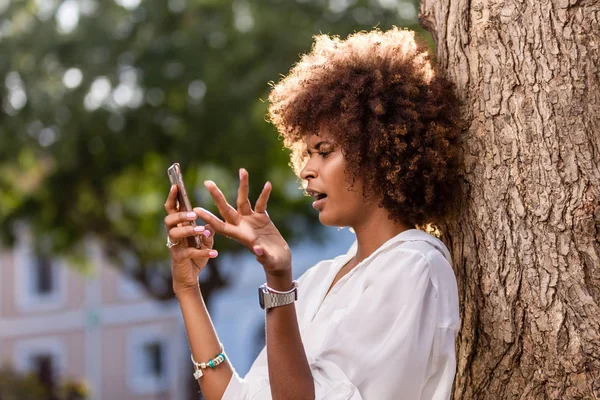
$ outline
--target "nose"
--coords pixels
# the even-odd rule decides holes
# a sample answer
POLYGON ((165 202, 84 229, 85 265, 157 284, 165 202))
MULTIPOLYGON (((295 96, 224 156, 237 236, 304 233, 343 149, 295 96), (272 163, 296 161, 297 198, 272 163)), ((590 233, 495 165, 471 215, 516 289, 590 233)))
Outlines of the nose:
POLYGON ((300 174, 301 179, 306 180, 313 179, 317 177, 318 175, 316 165, 310 157, 301 171, 300 174))

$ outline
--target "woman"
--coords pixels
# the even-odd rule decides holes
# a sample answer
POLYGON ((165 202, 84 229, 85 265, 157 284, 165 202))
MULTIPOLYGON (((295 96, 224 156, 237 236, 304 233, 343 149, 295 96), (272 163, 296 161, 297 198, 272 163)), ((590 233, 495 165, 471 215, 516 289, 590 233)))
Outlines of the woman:
POLYGON ((314 206, 323 225, 352 227, 357 240, 345 255, 318 263, 296 282, 292 280, 292 257, 288 245, 269 218, 266 208, 272 185, 267 181, 253 209, 248 197, 248 172, 240 168, 240 183, 236 207, 231 206, 213 181, 205 182, 223 220, 200 208, 188 214, 176 210, 177 187, 172 187, 165 206, 168 214, 165 219, 172 259, 173 286, 181 307, 194 361, 195 374, 206 399, 367 399, 449 399, 455 372, 454 339, 459 326, 457 287, 445 244, 415 226, 438 221, 451 214, 456 178, 455 148, 459 130, 458 106, 449 84, 434 73, 425 50, 415 43, 414 33, 396 28, 386 32, 376 31, 353 34, 345 40, 325 35, 317 36, 313 48, 270 93, 269 115, 292 153, 292 164, 306 185, 306 192, 315 198, 314 206), (217 253, 212 247, 214 232, 233 238, 248 248, 264 268, 267 283, 260 288, 261 305, 266 309, 266 346, 244 380, 237 375, 225 357, 198 288, 197 275, 217 253), (203 249, 186 248, 186 237, 203 234, 203 249), (209 224, 195 228, 184 224, 199 217, 209 224))

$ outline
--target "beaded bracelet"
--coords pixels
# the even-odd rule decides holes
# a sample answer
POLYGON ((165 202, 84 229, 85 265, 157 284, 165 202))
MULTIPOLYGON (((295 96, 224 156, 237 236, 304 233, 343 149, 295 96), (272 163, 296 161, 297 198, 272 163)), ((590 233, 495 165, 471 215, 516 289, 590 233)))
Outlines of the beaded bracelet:
POLYGON ((199 363, 195 361, 192 354, 190 354, 195 370, 193 375, 196 380, 200 378, 203 374, 202 369, 210 368, 213 369, 217 366, 223 363, 226 359, 222 343, 220 345, 220 353, 214 358, 204 363, 199 363))

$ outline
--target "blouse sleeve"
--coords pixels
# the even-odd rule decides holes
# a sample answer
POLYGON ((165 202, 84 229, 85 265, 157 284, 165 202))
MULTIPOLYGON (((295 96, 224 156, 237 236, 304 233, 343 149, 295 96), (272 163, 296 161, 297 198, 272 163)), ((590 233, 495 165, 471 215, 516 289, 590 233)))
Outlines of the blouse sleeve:
MULTIPOLYGON (((336 330, 329 334, 317 356, 309 361, 315 384, 316 400, 342 400, 449 399, 455 370, 454 351, 454 329, 438 326, 438 292, 432 281, 430 261, 423 253, 409 250, 396 250, 381 255, 382 260, 367 267, 371 269, 363 284, 363 293, 357 293, 357 301, 347 300, 351 304, 345 310, 336 330)), ((271 397, 267 378, 262 379, 261 388, 256 386, 261 379, 255 375, 252 379, 242 380, 235 374, 223 399, 269 400, 271 397)))

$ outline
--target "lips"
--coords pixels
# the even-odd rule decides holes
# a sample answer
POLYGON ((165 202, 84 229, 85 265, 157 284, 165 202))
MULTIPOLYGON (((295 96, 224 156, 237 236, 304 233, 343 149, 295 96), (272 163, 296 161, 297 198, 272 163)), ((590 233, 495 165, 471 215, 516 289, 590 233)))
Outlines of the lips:
POLYGON ((313 207, 314 208, 320 211, 323 207, 327 199, 327 194, 322 192, 317 191, 311 188, 309 188, 305 191, 312 197, 316 199, 315 200, 312 205, 313 207))

